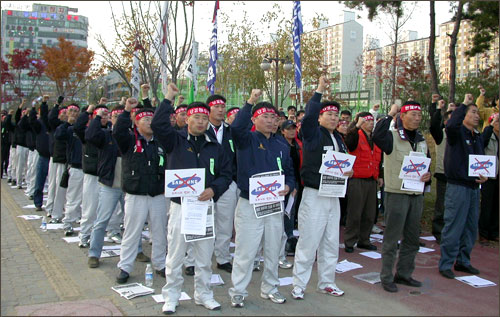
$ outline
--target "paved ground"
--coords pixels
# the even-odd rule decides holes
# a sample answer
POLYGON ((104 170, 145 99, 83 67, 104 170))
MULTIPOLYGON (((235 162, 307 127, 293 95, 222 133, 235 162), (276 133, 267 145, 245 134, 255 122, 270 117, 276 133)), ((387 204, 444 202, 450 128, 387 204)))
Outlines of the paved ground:
MULTIPOLYGON (((20 189, 11 189, 2 178, 1 201, 1 315, 161 315, 161 306, 149 296, 126 300, 110 289, 115 284, 117 257, 103 259, 98 269, 87 268, 87 250, 78 248, 77 244, 68 244, 61 239, 63 235, 61 230, 42 232, 39 228, 40 220, 27 221, 16 216, 24 214, 36 214, 35 209, 22 209, 31 203, 20 189)), ((183 301, 177 311, 178 315, 402 315, 428 315, 497 316, 499 311, 499 287, 474 288, 456 280, 448 280, 440 276, 437 270, 437 263, 439 259, 439 247, 432 242, 427 242, 427 246, 436 251, 417 255, 417 266, 414 277, 425 284, 419 289, 401 286, 399 293, 391 294, 383 291, 379 284, 374 285, 354 279, 353 275, 379 271, 382 262, 359 255, 359 250, 347 255, 341 248, 340 259, 362 264, 363 268, 337 275, 337 285, 347 293, 342 297, 336 298, 314 292, 317 279, 315 266, 304 301, 295 301, 289 296, 292 286, 284 286, 279 289, 289 298, 285 305, 277 305, 258 297, 261 273, 254 273, 249 289, 250 294, 243 309, 231 308, 227 291, 230 284, 230 274, 214 269, 214 273, 220 273, 226 284, 214 287, 215 298, 222 304, 222 311, 210 312, 203 308, 195 305, 193 300, 183 301)), ((472 255, 472 263, 482 271, 479 276, 499 284, 499 260, 498 245, 491 247, 476 246, 472 255)), ((145 263, 137 263, 136 267, 129 282, 143 282, 145 263)), ((192 297, 193 293, 193 277, 185 277, 184 291, 192 297)), ((164 281, 155 274, 154 286, 156 294, 160 294, 164 281)), ((291 270, 280 270, 280 277, 292 276, 291 270)), ((144 252, 150 256, 151 246, 144 242, 144 252)))

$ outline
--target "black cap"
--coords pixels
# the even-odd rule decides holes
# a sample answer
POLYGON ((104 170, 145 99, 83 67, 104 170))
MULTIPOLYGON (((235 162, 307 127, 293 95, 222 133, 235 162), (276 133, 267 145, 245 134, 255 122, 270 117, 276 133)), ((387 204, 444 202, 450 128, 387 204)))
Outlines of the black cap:
POLYGON ((296 123, 292 120, 286 120, 286 121, 282 123, 281 128, 283 130, 289 128, 291 126, 292 126, 296 127, 296 123))

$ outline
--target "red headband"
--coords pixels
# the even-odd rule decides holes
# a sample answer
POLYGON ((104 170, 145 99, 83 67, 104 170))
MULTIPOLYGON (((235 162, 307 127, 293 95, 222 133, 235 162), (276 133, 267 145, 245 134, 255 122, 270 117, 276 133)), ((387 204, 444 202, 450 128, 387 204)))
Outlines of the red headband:
POLYGON ((155 114, 153 112, 149 111, 144 111, 139 113, 135 116, 135 120, 136 122, 145 117, 151 117, 155 114))
POLYGON ((59 110, 59 114, 65 113, 67 110, 67 108, 64 108, 59 110))
POLYGON ((102 109, 103 111, 103 113, 108 113, 108 109, 102 108, 97 108, 99 109, 95 109, 93 112, 93 116, 95 117, 98 113, 98 111, 102 109))
POLYGON ((188 117, 194 114, 199 113, 209 115, 209 110, 204 107, 192 107, 194 108, 190 108, 187 112, 187 115, 188 117))
POLYGON ((406 112, 415 110, 417 111, 421 111, 421 107, 420 105, 410 104, 408 105, 406 105, 402 106, 401 111, 401 113, 406 113, 406 112))
POLYGON ((177 109, 176 107, 175 114, 177 114, 181 112, 185 112, 187 111, 187 107, 178 107, 177 109))
POLYGON ((374 117, 371 115, 367 115, 362 117, 363 118, 367 121, 374 121, 374 117))
POLYGON ((258 109, 254 112, 253 117, 255 118, 263 114, 268 113, 276 114, 275 110, 273 108, 269 108, 263 107, 258 109))
POLYGON ((131 111, 131 113, 135 113, 141 108, 132 108, 131 111))
POLYGON ((337 106, 333 105, 329 105, 324 107, 320 110, 320 114, 321 114, 328 111, 333 111, 337 113, 339 112, 339 110, 337 106))
POLYGON ((229 117, 239 112, 240 109, 238 108, 239 109, 234 109, 230 111, 227 113, 227 117, 229 117))
POLYGON ((216 99, 218 100, 214 100, 209 103, 208 106, 211 107, 215 105, 225 105, 225 102, 221 99, 216 99))
POLYGON ((74 105, 70 105, 66 108, 69 110, 71 110, 71 109, 79 111, 80 110, 79 107, 78 107, 74 105))
POLYGON ((116 109, 118 110, 114 110, 111 112, 112 116, 116 114, 118 115, 124 112, 124 109, 116 109))

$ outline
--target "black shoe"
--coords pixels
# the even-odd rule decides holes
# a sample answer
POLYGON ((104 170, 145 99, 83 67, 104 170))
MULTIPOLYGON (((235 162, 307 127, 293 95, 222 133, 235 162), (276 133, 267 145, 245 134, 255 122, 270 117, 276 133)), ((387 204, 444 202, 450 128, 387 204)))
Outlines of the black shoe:
POLYGON ((74 229, 71 227, 70 227, 64 230, 65 237, 66 236, 73 236, 74 232, 74 229))
POLYGON ((99 265, 99 259, 96 257, 89 257, 88 260, 88 266, 91 268, 97 268, 99 265))
POLYGON ((470 265, 466 266, 461 264, 455 264, 454 267, 455 271, 460 271, 465 272, 475 275, 481 274, 479 270, 475 268, 470 265))
POLYGON ((406 279, 396 274, 394 277, 394 283, 401 284, 413 287, 421 287, 422 285, 422 283, 410 277, 411 278, 406 279))
POLYGON ((397 285, 394 282, 390 283, 382 283, 382 286, 385 291, 394 293, 399 291, 398 290, 397 285))
POLYGON ((16 180, 13 180, 11 184, 12 186, 16 186, 17 184, 16 180))
POLYGON ((222 264, 217 263, 217 268, 223 270, 227 271, 229 273, 233 272, 232 271, 232 264, 229 262, 222 264))
POLYGON ((377 248, 375 245, 371 244, 366 245, 358 244, 357 247, 358 248, 374 251, 378 249, 377 248))
POLYGON ((126 283, 129 277, 129 274, 123 270, 120 270, 120 272, 116 279, 116 281, 118 284, 122 284, 126 283))
POLYGON ((439 273, 444 277, 449 279, 453 279, 455 278, 455 274, 449 269, 445 270, 443 270, 441 271, 440 269, 439 273))
POLYGON ((354 248, 352 247, 345 246, 345 252, 348 253, 352 253, 354 252, 354 248))
POLYGON ((419 244, 419 246, 424 247, 425 247, 426 243, 425 245, 425 242, 420 241, 419 244))
POLYGON ((27 198, 30 200, 33 200, 34 199, 33 195, 31 195, 27 198))
POLYGON ((157 274, 164 278, 166 277, 165 270, 165 268, 164 268, 160 270, 155 270, 156 274, 157 274))
POLYGON ((142 252, 138 253, 136 257, 136 261, 141 262, 149 262, 151 261, 149 257, 147 256, 142 252))
POLYGON ((12 179, 10 177, 7 182, 7 183, 11 184, 9 183, 12 183, 12 179))
POLYGON ((62 220, 60 219, 54 218, 48 222, 51 224, 57 224, 62 223, 62 220))
POLYGON ((41 206, 37 206, 35 210, 38 211, 43 211, 43 208, 41 206))
POLYGON ((185 268, 185 274, 188 276, 194 276, 195 274, 195 267, 193 266, 189 266, 185 268))

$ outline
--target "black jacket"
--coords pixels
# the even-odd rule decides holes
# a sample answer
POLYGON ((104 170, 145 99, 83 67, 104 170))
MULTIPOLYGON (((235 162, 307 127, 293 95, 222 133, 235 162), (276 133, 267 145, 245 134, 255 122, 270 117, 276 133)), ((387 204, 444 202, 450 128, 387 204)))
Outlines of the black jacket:
POLYGON ((117 158, 120 155, 117 143, 112 136, 112 130, 109 128, 101 128, 101 117, 97 116, 92 120, 91 120, 89 125, 85 132, 85 138, 86 144, 91 144, 98 148, 98 158, 97 171, 98 181, 103 184, 110 187, 113 185, 114 175, 117 158))
POLYGON ((30 111, 29 116, 29 122, 32 130, 35 134, 36 138, 36 149, 40 156, 47 158, 50 158, 49 145, 49 139, 47 125, 48 127, 48 106, 46 103, 42 103, 40 107, 40 117, 41 118, 37 119, 37 114, 34 108, 30 111))
POLYGON ((89 120, 89 113, 85 111, 80 114, 75 123, 73 127, 73 131, 80 140, 82 144, 82 166, 83 172, 92 175, 97 176, 98 156, 98 148, 93 144, 85 140, 85 132, 87 129, 87 124, 89 120))
POLYGON ((124 111, 118 118, 113 130, 113 134, 122 155, 122 188, 125 193, 136 195, 148 195, 153 197, 164 193, 164 181, 166 153, 163 147, 154 137, 148 142, 142 136, 138 135, 138 139, 140 140, 143 150, 142 152, 137 152, 135 135, 130 128, 132 124, 130 117, 130 112, 124 111))
POLYGON ((27 120, 27 117, 25 116, 21 118, 22 109, 18 108, 16 111, 15 115, 15 119, 16 125, 14 131, 14 139, 15 144, 20 146, 27 147, 26 138, 26 132, 30 129, 29 124, 27 120))
POLYGON ((56 130, 54 135, 56 140, 56 142, 61 141, 65 141, 67 145, 66 154, 70 167, 82 169, 82 145, 80 139, 74 134, 73 130, 73 126, 67 122, 63 122, 56 130))
POLYGON ((12 119, 12 115, 7 115, 4 121, 1 122, 1 141, 2 147, 9 146, 12 144, 12 138, 14 126, 11 121, 12 119))
POLYGON ((467 129, 462 123, 466 114, 466 106, 462 104, 453 112, 446 125, 447 142, 444 160, 445 174, 449 183, 474 188, 478 188, 479 184, 474 181, 478 178, 468 176, 468 170, 469 154, 484 155, 483 139, 478 131, 473 132, 467 129))
MULTIPOLYGON (((167 164, 169 170, 174 169, 205 168, 205 188, 211 188, 214 192, 213 200, 216 202, 219 198, 227 189, 231 182, 232 170, 230 158, 225 152, 223 148, 215 139, 211 139, 206 133, 198 138, 202 138, 201 146, 198 149, 192 136, 188 134, 187 129, 177 130, 172 127, 170 123, 170 115, 175 112, 170 101, 164 99, 154 115, 151 126, 157 139, 163 146, 168 154, 168 160, 167 164), (210 162, 213 162, 212 167, 210 162)), ((180 203, 180 198, 172 198, 173 202, 180 203)))
POLYGON ((60 163, 65 164, 67 161, 66 153, 67 149, 67 142, 62 140, 57 140, 54 138, 54 134, 58 126, 65 122, 58 118, 59 112, 59 105, 56 104, 49 113, 48 117, 49 127, 49 150, 52 149, 52 158, 54 163, 60 163))
MULTIPOLYGON (((320 169, 323 155, 329 150, 335 150, 333 141, 331 135, 327 129, 319 125, 318 120, 321 107, 321 94, 315 93, 306 106, 306 113, 303 119, 301 130, 303 134, 303 163, 300 175, 304 183, 304 186, 310 187, 315 189, 319 189, 321 178, 320 169)), ((347 153, 347 148, 341 135, 335 130, 333 134, 339 147, 338 151, 340 152, 347 153)))

